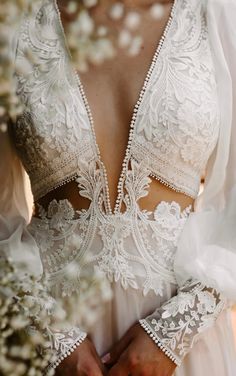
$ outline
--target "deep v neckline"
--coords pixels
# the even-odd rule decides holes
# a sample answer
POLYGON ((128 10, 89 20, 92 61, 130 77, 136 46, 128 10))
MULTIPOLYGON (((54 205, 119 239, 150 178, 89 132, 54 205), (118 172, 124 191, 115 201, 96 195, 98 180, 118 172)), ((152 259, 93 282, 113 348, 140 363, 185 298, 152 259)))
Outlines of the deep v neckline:
POLYGON ((91 133, 92 131, 93 144, 96 154, 96 158, 101 166, 102 166, 105 183, 105 192, 106 200, 105 204, 106 210, 109 215, 115 214, 119 214, 121 209, 123 194, 123 187, 130 160, 131 148, 134 136, 136 123, 140 107, 147 89, 152 77, 154 69, 156 66, 159 59, 158 58, 164 43, 167 39, 171 26, 175 17, 178 0, 174 0, 165 26, 162 33, 161 37, 157 43, 157 46, 146 74, 141 89, 137 95, 138 98, 133 108, 131 120, 129 127, 129 134, 124 156, 120 171, 117 188, 117 195, 115 203, 114 210, 112 210, 110 196, 110 191, 108 181, 107 170, 105 165, 101 158, 100 149, 97 140, 95 128, 94 124, 95 124, 91 109, 81 80, 78 72, 73 65, 72 57, 70 51, 59 8, 56 0, 54 0, 57 16, 63 36, 65 45, 69 56, 75 79, 77 82, 80 94, 83 100, 84 106, 85 106, 91 133))

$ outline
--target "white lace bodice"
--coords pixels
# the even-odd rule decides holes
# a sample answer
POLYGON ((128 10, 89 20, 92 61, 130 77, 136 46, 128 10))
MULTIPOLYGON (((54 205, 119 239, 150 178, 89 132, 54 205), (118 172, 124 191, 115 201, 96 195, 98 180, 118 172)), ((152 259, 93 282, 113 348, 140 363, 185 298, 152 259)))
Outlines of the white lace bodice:
MULTIPOLYGON (((159 43, 135 108, 130 126, 129 140, 118 187, 119 192, 116 203, 116 212, 124 199, 124 184, 131 160, 142 161, 144 155, 150 175, 174 189, 195 198, 199 190, 200 179, 209 158, 217 142, 219 127, 219 116, 218 111, 215 74, 208 37, 206 21, 202 2, 198 0, 175 0, 169 20, 162 38, 159 43)), ((17 73, 18 93, 26 105, 25 113, 18 120, 14 128, 14 141, 30 177, 34 196, 36 200, 55 188, 70 180, 80 176, 81 162, 87 161, 96 163, 103 178, 103 190, 106 210, 111 212, 106 179, 106 171, 100 157, 96 141, 91 112, 78 76, 72 67, 61 24, 56 2, 52 0, 39 0, 34 5, 35 9, 32 17, 25 15, 20 28, 16 53, 16 60, 29 67, 27 76, 17 73), (32 68, 27 61, 27 48, 32 52, 34 62, 32 68)))

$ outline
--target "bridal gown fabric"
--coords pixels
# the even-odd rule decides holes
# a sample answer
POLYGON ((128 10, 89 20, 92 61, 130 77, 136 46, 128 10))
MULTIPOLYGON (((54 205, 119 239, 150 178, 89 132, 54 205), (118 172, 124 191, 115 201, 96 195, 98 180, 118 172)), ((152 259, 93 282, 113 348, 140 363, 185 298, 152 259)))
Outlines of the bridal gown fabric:
MULTIPOLYGON (((115 209, 111 209, 106 169, 101 159, 90 109, 79 76, 73 69, 57 5, 54 0, 39 0, 34 3, 32 15, 24 14, 12 44, 12 59, 28 68, 26 73, 16 72, 17 92, 25 106, 24 114, 19 117, 8 134, 1 135, 0 146, 1 159, 0 174, 0 248, 17 262, 26 262, 29 271, 40 277, 44 273, 48 275, 50 292, 54 298, 78 293, 81 273, 85 270, 93 274, 94 268, 98 268, 110 282, 114 299, 104 304, 104 315, 98 319, 90 333, 99 354, 103 355, 137 320, 156 343, 177 365, 175 376, 234 376, 236 371, 236 357, 228 303, 236 300, 236 240, 235 236, 236 214, 236 149, 234 144, 236 132, 236 31, 234 25, 236 14, 236 3, 232 0, 175 0, 163 36, 159 42, 134 110, 127 147, 119 182, 115 209), (88 209, 75 210, 68 199, 58 201, 52 200, 47 209, 39 206, 39 217, 30 217, 25 194, 25 173, 28 172, 35 201, 70 181, 76 181, 78 193, 90 202, 88 209), (182 210, 177 202, 160 202, 152 212, 139 209, 139 199, 149 194, 149 186, 153 178, 173 189, 196 199, 194 206, 182 210), (205 174, 205 190, 199 195, 200 181, 205 174), (67 280, 66 274, 73 269, 74 280, 67 280), (34 58, 33 63, 28 61, 28 49, 34 58)), ((52 366, 56 365, 84 340, 86 334, 75 324, 69 331, 55 331, 50 339, 59 359, 52 366)))

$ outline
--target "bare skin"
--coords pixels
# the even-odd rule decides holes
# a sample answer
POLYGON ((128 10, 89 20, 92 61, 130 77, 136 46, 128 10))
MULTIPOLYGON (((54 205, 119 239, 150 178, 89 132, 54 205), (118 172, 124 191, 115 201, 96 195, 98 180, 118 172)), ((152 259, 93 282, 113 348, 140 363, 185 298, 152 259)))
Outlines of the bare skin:
POLYGON ((128 376, 170 376, 174 373, 176 366, 157 346, 144 331, 138 323, 130 328, 125 334, 102 359, 100 359, 92 342, 88 338, 68 357, 57 367, 55 375, 58 376, 128 376))
MULTIPOLYGON (((132 114, 145 78, 148 70, 158 42, 168 19, 172 3, 165 0, 165 15, 161 21, 152 20, 147 10, 147 4, 151 4, 151 1, 141 0, 122 0, 131 9, 138 9, 142 17, 142 22, 139 29, 144 41, 140 54, 135 57, 131 57, 119 49, 116 58, 97 66, 91 66, 88 72, 79 74, 86 94, 93 117, 97 143, 101 153, 101 157, 106 167, 108 178, 111 205, 113 209, 117 195, 117 185, 125 152, 127 145, 129 130, 132 114)), ((170 201, 175 200, 181 205, 182 209, 191 204, 194 201, 189 197, 181 193, 176 192, 153 179, 149 192, 149 195, 141 199, 139 203, 142 209, 153 210, 159 202, 163 200, 170 201)), ((53 198, 58 199, 69 198, 72 204, 76 209, 87 208, 89 204, 85 199, 79 196, 76 183, 72 182, 65 186, 55 190, 39 201, 45 208, 53 198)), ((103 0, 101 6, 93 11, 93 16, 98 24, 104 24, 117 29, 121 29, 122 25, 117 22, 111 21, 106 15, 108 0, 103 0)), ((58 5, 61 10, 68 0, 58 0, 58 5)), ((62 20, 65 26, 66 20, 61 11, 62 20)))
MULTIPOLYGON (((122 0, 131 9, 136 9, 142 14, 142 22, 139 31, 143 38, 143 46, 140 54, 134 58, 129 57, 120 49, 115 59, 98 66, 92 66, 87 73, 79 74, 93 115, 97 143, 101 153, 101 157, 107 169, 111 207, 114 208, 117 195, 117 185, 127 144, 131 119, 135 103, 136 103, 157 44, 162 34, 170 13, 172 2, 163 1, 165 8, 165 15, 161 21, 153 21, 146 8, 153 1, 137 0, 122 0)), ((104 375, 113 376, 172 376, 176 366, 155 344, 139 324, 135 324, 111 350, 110 356, 105 357, 106 368, 98 355, 94 346, 88 338, 68 357, 59 365, 56 371, 56 376, 100 376, 104 375)), ((153 210, 161 200, 178 202, 183 209, 194 202, 191 198, 181 193, 176 192, 153 179, 150 187, 148 196, 140 200, 139 204, 142 209, 153 210)), ((46 207, 52 199, 69 199, 75 209, 87 208, 89 204, 85 199, 79 196, 76 183, 72 182, 46 195, 39 203, 46 207)), ((107 5, 110 1, 104 0, 99 7, 93 10, 93 15, 98 24, 100 23, 120 29, 122 24, 110 20, 106 15, 107 5)), ((58 0, 60 10, 67 0, 58 0)), ((63 23, 66 19, 61 12, 63 23)))
POLYGON ((173 373, 176 367, 175 363, 170 360, 162 351, 157 348, 157 346, 143 330, 139 324, 135 324, 125 334, 113 347, 107 357, 108 359, 105 363, 109 368, 108 376, 130 376, 128 375, 137 376, 171 376, 173 373))
POLYGON ((107 375, 107 371, 100 358, 94 346, 90 340, 86 339, 74 352, 61 363, 59 367, 57 367, 55 375, 58 376, 98 376, 107 375))

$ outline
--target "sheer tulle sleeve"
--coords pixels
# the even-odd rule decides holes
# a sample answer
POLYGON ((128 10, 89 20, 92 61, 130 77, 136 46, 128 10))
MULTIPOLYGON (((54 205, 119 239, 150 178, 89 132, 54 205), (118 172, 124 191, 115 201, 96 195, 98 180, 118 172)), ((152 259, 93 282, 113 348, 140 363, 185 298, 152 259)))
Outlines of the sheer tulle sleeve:
POLYGON ((150 315, 144 319, 140 320, 140 323, 143 328, 150 336, 161 350, 179 367, 185 357, 193 347, 198 337, 214 324, 219 315, 226 306, 226 302, 216 290, 209 288, 200 282, 192 279, 190 279, 178 288, 177 294, 150 315))
MULTIPOLYGON (((43 270, 38 248, 34 239, 27 228, 31 214, 31 209, 27 203, 26 194, 26 174, 11 144, 8 132, 4 133, 0 132, 0 252, 13 260, 19 272, 19 279, 23 277, 22 273, 28 273, 33 275, 38 279, 42 277, 43 270)), ((86 334, 78 328, 72 326, 63 330, 54 330, 50 329, 47 333, 50 337, 51 348, 53 351, 56 360, 49 367, 55 367, 79 345, 85 339, 86 334)))
POLYGON ((236 0, 210 0, 205 3, 209 32, 217 73, 219 100, 221 115, 221 130, 217 149, 209 162, 206 174, 206 182, 204 191, 196 201, 195 212, 190 215, 179 242, 175 263, 175 270, 179 283, 182 283, 190 277, 194 277, 203 283, 214 288, 230 300, 236 301, 236 285, 235 281, 236 269, 236 28, 235 24, 236 16, 236 0))
POLYGON ((7 256, 12 258, 16 264, 25 265, 26 270, 38 277, 42 274, 42 267, 40 261, 39 252, 36 243, 27 230, 27 224, 30 219, 30 209, 26 199, 25 174, 21 164, 14 151, 9 138, 8 132, 0 133, 0 212, 0 246, 1 252, 5 252, 7 256))

